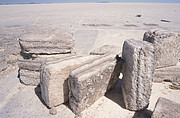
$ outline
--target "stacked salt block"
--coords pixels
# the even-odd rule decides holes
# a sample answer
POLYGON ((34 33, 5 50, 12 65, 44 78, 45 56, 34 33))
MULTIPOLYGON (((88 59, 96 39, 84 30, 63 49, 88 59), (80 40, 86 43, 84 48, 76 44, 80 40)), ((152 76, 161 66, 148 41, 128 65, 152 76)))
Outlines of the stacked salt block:
POLYGON ((46 33, 48 34, 40 33, 32 33, 23 35, 19 40, 20 42, 19 41, 21 48, 21 52, 27 54, 63 54, 70 53, 72 50, 74 45, 73 40, 71 34, 67 33, 62 33, 63 32, 59 33, 46 33))
POLYGON ((122 87, 122 91, 124 103, 126 108, 130 110, 136 111, 144 109, 148 106, 151 93, 152 82, 153 78, 154 68, 154 49, 152 44, 145 41, 138 41, 133 39, 129 39, 124 42, 123 47, 122 58, 124 59, 123 72, 122 87))
POLYGON ((180 66, 177 66, 178 61, 180 53, 180 36, 178 33, 168 32, 170 31, 156 30, 145 32, 143 40, 146 41, 147 41, 153 44, 155 51, 155 72, 153 81, 156 82, 170 81, 175 82, 180 81, 180 76, 179 74, 180 66))
POLYGON ((40 73, 41 77, 40 76, 41 80, 40 82, 42 99, 43 99, 48 107, 51 108, 55 107, 59 105, 68 101, 69 90, 68 81, 69 73, 74 69, 82 65, 87 63, 91 63, 94 59, 95 60, 102 57, 98 56, 93 56, 91 55, 83 57, 81 56, 73 55, 75 56, 66 57, 68 58, 57 60, 59 61, 54 61, 50 63, 47 63, 42 65, 42 69, 40 73))
POLYGON ((50 63, 50 62, 62 59, 72 55, 75 55, 73 54, 64 54, 48 55, 36 55, 35 57, 29 56, 29 57, 26 55, 22 54, 18 56, 18 64, 20 71, 19 70, 20 78, 21 82, 26 85, 32 85, 37 86, 40 82, 40 74, 41 66, 45 63, 50 63), (25 57, 27 58, 24 58, 25 57))
MULTIPOLYGON (((90 106, 97 100, 104 95, 107 90, 114 87, 115 85, 113 82, 117 82, 120 72, 117 70, 119 70, 119 66, 115 65, 118 64, 116 63, 114 55, 104 55, 106 56, 101 56, 101 58, 97 59, 94 61, 81 66, 82 67, 77 68, 70 73, 69 80, 70 91, 69 100, 70 106, 72 110, 75 114, 80 114, 81 112, 82 111, 90 106)), ((119 64, 121 64, 121 63, 117 63, 119 64)))
POLYGON ((19 38, 19 43, 21 48, 21 52, 19 57, 18 58, 18 64, 20 71, 20 81, 26 85, 38 85, 40 82, 40 71, 41 67, 44 62, 49 62, 61 59, 62 58, 67 56, 67 54, 71 53, 72 50, 74 45, 74 41, 71 34, 63 32, 59 32, 49 31, 45 30, 47 31, 43 31, 31 32, 27 34, 25 34, 19 38))
POLYGON ((160 97, 157 102, 155 108, 151 117, 152 118, 180 118, 180 104, 173 101, 171 101, 167 99, 160 97))
POLYGON ((154 45, 155 53, 155 68, 161 68, 171 66, 173 66, 177 64, 179 58, 180 48, 180 35, 176 33, 169 32, 169 31, 158 30, 152 31, 154 30, 146 32, 145 32, 143 40, 152 43, 154 45))

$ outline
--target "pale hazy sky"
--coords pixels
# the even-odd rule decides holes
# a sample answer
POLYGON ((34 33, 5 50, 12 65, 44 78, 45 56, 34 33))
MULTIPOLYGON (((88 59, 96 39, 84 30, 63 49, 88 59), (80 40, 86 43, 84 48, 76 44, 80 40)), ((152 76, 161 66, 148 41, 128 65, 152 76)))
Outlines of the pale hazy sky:
POLYGON ((98 2, 102 1, 117 2, 135 2, 150 3, 180 3, 180 0, 0 0, 0 4, 5 4, 5 3, 9 4, 20 3, 29 3, 33 2, 38 3, 69 3, 73 2, 71 3, 86 2, 98 2))

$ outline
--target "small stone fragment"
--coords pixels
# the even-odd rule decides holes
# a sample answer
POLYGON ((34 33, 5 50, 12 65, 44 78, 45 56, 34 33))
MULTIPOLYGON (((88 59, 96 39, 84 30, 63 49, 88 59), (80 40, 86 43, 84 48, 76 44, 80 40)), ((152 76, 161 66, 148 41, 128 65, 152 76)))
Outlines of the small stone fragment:
POLYGON ((136 15, 136 17, 141 17, 141 15, 136 15))
POLYGON ((161 22, 171 22, 168 20, 161 20, 161 22))
POLYGON ((148 42, 142 41, 138 41, 133 39, 129 39, 124 42, 123 47, 122 58, 124 59, 123 72, 122 87, 122 91, 124 103, 126 108, 130 110, 136 111, 145 109, 148 106, 151 93, 152 82, 153 78, 154 68, 154 49, 152 44, 148 42))
POLYGON ((174 33, 162 30, 154 30, 146 32, 145 32, 143 40, 152 43, 154 45, 155 53, 155 68, 161 68, 171 66, 173 66, 177 64, 179 57, 179 52, 180 46, 179 48, 180 42, 180 36, 176 33, 174 33))
POLYGON ((52 115, 56 115, 57 113, 57 111, 55 107, 52 107, 49 111, 50 114, 52 115))
POLYGON ((160 97, 157 102, 155 107, 151 118, 180 118, 180 104, 173 101, 171 101, 167 99, 160 97))

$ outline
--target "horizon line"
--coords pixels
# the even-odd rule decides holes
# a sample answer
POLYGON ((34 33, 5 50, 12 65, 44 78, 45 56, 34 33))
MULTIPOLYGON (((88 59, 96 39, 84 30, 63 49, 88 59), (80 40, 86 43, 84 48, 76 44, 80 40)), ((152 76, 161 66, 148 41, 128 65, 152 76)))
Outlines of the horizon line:
POLYGON ((97 3, 101 4, 105 3, 103 4, 107 3, 105 4, 112 3, 180 3, 180 2, 112 2, 104 1, 102 2, 29 2, 25 3, 27 2, 22 3, 24 2, 20 3, 0 3, 0 5, 12 5, 25 4, 48 4, 61 3, 97 3))

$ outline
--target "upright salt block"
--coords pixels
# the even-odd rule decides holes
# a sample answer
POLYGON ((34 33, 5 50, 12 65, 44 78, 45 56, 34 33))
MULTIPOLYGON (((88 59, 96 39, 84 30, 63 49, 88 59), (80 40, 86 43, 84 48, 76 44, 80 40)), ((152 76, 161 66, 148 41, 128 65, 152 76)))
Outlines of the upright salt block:
POLYGON ((79 114, 84 110, 89 107, 96 101, 101 97, 104 96, 105 92, 115 85, 110 81, 113 80, 113 81, 118 79, 120 73, 119 66, 116 65, 121 63, 116 63, 114 56, 115 55, 106 55, 90 63, 85 64, 78 68, 77 68, 70 73, 69 82, 70 87, 70 91, 69 100, 70 106, 72 110, 75 114, 79 114))
POLYGON ((151 31, 145 32, 143 39, 145 41, 147 41, 153 44, 155 52, 155 66, 156 70, 158 68, 168 67, 171 66, 175 66, 180 58, 179 55, 180 57, 180 35, 178 33, 168 32, 170 31, 158 30, 153 30, 151 31))
POLYGON ((151 94, 151 90, 153 78, 154 68, 154 49, 152 44, 148 42, 144 41, 138 41, 133 39, 129 39, 124 42, 123 47, 122 58, 124 59, 123 72, 122 87, 122 91, 124 103, 126 108, 133 111, 136 111, 144 109, 148 106, 149 102, 149 99, 151 94))
POLYGON ((45 101, 46 105, 50 107, 50 108, 55 107, 59 105, 68 101, 69 90, 68 81, 69 73, 74 69, 88 62, 92 62, 95 59, 100 58, 100 56, 86 56, 84 57, 75 55, 75 56, 70 57, 62 60, 56 61, 51 63, 43 64, 42 69, 40 72, 40 82, 42 99, 45 101))

